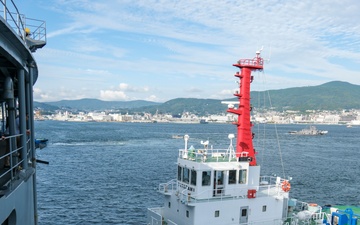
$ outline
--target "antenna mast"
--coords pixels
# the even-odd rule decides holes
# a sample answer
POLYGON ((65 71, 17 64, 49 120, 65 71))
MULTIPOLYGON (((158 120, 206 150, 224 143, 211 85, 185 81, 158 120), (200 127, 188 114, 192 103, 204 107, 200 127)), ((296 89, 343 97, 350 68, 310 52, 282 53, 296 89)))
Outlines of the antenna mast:
POLYGON ((236 72, 235 76, 240 79, 239 86, 239 90, 233 95, 238 97, 239 101, 239 105, 238 108, 230 108, 226 111, 238 115, 238 121, 234 123, 237 127, 237 133, 236 156, 239 161, 249 161, 251 167, 257 165, 256 161, 255 152, 252 140, 254 135, 251 130, 252 126, 250 119, 250 113, 251 109, 250 104, 250 84, 253 80, 253 76, 251 74, 252 71, 263 70, 263 66, 264 60, 260 56, 261 50, 256 52, 256 57, 252 59, 240 59, 234 66, 239 68, 241 72, 236 72))

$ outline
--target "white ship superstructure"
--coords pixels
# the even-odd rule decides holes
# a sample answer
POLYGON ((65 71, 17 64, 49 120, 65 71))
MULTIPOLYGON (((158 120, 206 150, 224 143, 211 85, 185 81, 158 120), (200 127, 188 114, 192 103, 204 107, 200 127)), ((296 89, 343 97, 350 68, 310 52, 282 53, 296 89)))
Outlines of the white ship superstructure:
MULTIPOLYGON (((213 224, 246 224, 255 222, 258 224, 280 224, 287 217, 288 207, 288 194, 289 188, 287 180, 278 177, 260 176, 260 166, 250 166, 248 161, 238 162, 232 145, 231 142, 228 149, 209 149, 206 145, 201 149, 187 148, 189 136, 185 136, 185 148, 180 150, 177 163, 178 169, 178 178, 171 181, 160 185, 159 190, 165 197, 165 206, 161 208, 150 209, 153 213, 149 213, 150 220, 159 221, 166 220, 168 224, 186 224, 190 225, 213 224)), ((162 224, 158 222, 149 224, 162 224)))
POLYGON ((315 203, 307 203, 288 198, 291 187, 289 179, 273 176, 260 176, 260 166, 256 160, 256 152, 253 146, 253 139, 255 135, 252 131, 252 124, 250 120, 250 113, 252 109, 250 102, 250 84, 254 78, 250 72, 263 69, 263 60, 260 56, 259 50, 254 59, 242 59, 232 66, 238 67, 241 71, 234 75, 240 79, 239 88, 234 95, 239 98, 239 102, 228 102, 228 112, 235 114, 239 117, 234 123, 237 127, 237 135, 228 134, 229 143, 228 147, 223 149, 212 148, 211 140, 195 144, 188 135, 184 135, 184 148, 179 150, 177 162, 177 177, 169 182, 160 184, 158 190, 164 197, 164 203, 162 207, 148 209, 148 225, 241 225, 288 225, 307 224, 356 225, 358 216, 351 209, 341 210, 334 207, 328 212, 315 203))

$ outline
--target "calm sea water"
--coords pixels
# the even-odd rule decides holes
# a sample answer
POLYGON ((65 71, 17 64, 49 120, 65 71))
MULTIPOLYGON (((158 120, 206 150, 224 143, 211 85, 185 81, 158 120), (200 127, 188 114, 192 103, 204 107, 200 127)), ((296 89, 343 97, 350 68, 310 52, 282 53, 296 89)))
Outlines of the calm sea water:
MULTIPOLYGON (((176 161, 179 149, 184 147, 183 139, 171 139, 172 135, 190 134, 190 144, 200 148, 200 140, 209 140, 213 148, 227 148, 229 144, 228 134, 236 132, 236 126, 227 124, 177 124, 101 123, 86 123, 47 121, 36 121, 36 138, 49 138, 48 148, 36 151, 38 158, 50 162, 49 165, 38 164, 37 177, 39 225, 54 224, 146 224, 147 207, 161 206, 163 197, 155 191, 159 183, 166 182, 176 177, 176 161)), ((318 129, 328 130, 329 134, 322 136, 299 136, 289 135, 287 131, 304 129, 305 125, 277 125, 277 133, 273 125, 260 126, 253 129, 256 134, 254 144, 258 153, 257 160, 262 166, 262 175, 275 174, 292 178, 291 197, 301 200, 321 204, 341 204, 360 205, 359 138, 360 127, 348 128, 344 126, 317 126, 318 129)))

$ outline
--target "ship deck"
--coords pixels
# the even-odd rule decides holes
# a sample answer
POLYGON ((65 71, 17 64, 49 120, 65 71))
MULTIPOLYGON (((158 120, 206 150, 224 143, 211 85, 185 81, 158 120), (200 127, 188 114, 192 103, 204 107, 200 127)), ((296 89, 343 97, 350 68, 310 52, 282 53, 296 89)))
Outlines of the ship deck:
POLYGON ((229 149, 209 149, 203 148, 205 149, 188 149, 190 150, 179 149, 179 158, 191 161, 202 163, 219 162, 237 162, 237 158, 235 157, 235 153, 233 150, 229 149))

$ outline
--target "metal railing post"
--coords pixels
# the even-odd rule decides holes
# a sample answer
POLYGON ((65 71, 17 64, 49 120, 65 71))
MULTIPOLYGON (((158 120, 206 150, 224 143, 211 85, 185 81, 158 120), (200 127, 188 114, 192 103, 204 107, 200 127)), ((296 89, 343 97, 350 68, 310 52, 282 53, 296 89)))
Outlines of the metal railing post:
POLYGON ((18 149, 21 145, 21 152, 22 168, 27 169, 28 165, 27 150, 27 146, 26 141, 27 137, 26 124, 26 117, 25 96, 25 72, 23 69, 18 71, 18 88, 19 114, 19 129, 21 136, 17 138, 20 138, 20 146, 17 146, 18 149))
POLYGON ((6 22, 7 20, 7 13, 6 4, 6 0, 1 0, 3 4, 4 8, 4 18, 6 22))

